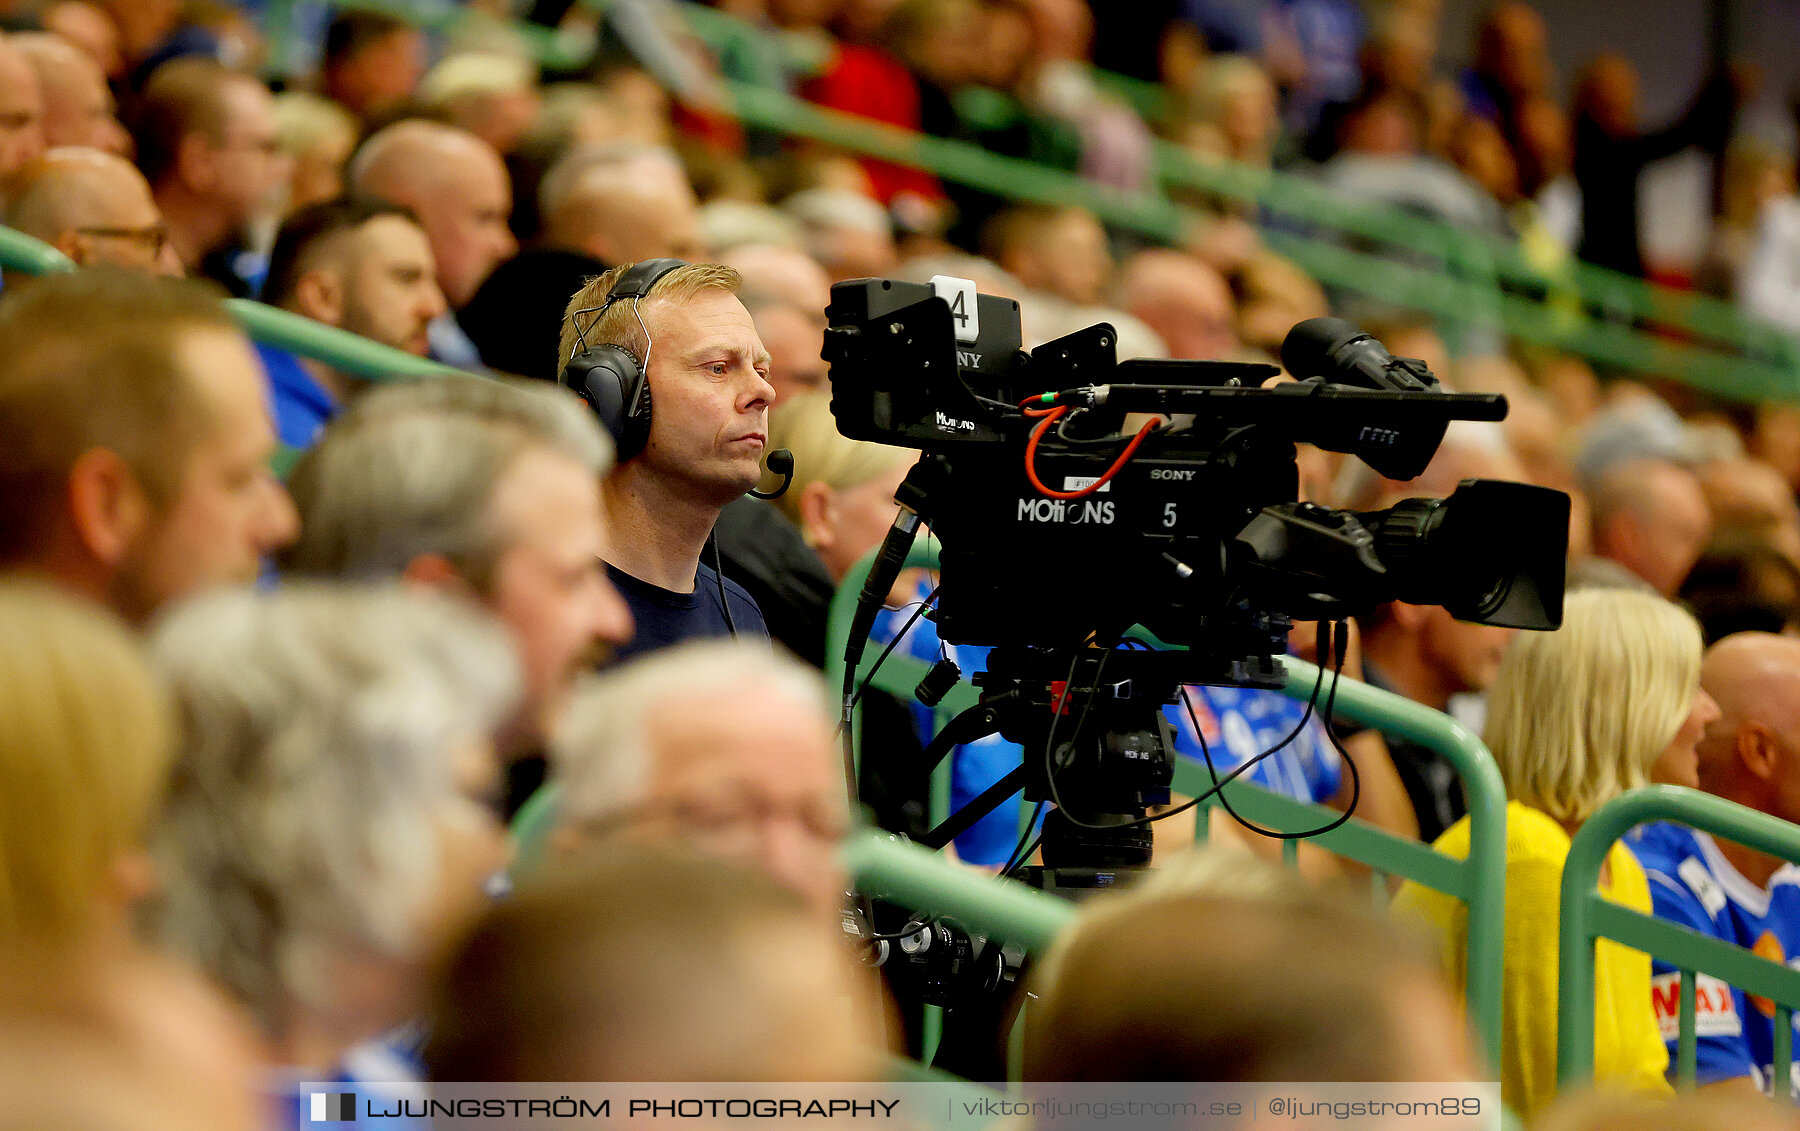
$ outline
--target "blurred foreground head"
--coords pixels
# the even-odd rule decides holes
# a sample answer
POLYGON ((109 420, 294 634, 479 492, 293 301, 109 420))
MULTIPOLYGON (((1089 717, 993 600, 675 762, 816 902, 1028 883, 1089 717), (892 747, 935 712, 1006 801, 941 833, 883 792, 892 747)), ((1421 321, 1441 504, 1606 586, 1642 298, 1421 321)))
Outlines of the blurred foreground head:
POLYGON ((19 568, 109 607, 139 625, 170 601, 208 587, 255 579, 263 556, 292 540, 297 530, 292 502, 267 466, 276 446, 262 371, 253 350, 212 287, 184 280, 152 278, 114 267, 96 267, 39 280, 0 301, 0 340, 9 344, 0 358, 0 568, 19 568))
POLYGON ((260 1046, 245 1018, 191 971, 115 939, 88 939, 79 945, 0 942, 0 965, 8 974, 0 983, 0 1127, 10 1131, 253 1131, 269 1123, 257 1100, 265 1070, 260 1046))
POLYGON ((1462 1015, 1429 950, 1388 921, 1237 852, 1209 851, 1114 898, 1094 900, 1057 941, 1038 971, 1039 1003, 1029 1014, 1023 1078, 1043 1082, 1180 1081, 1363 1081, 1464 1080, 1476 1078, 1462 1015))
POLYGON ((561 860, 486 914, 441 974, 428 1013, 431 1037, 424 1054, 434 1081, 843 1081, 869 1078, 877 1033, 859 1007, 858 969, 836 931, 820 923, 802 899, 764 876, 675 848, 614 844, 561 860))
POLYGON ((164 887, 151 909, 152 933, 172 951, 189 958, 256 1014, 285 1062, 304 1068, 329 1068, 342 1050, 406 1020, 417 1006, 418 967, 480 909, 488 881, 506 864, 504 835, 490 806, 499 781, 490 738, 515 703, 519 676, 504 635, 477 612, 447 599, 400 589, 291 584, 272 594, 241 591, 190 603, 158 628, 152 654, 174 688, 184 729, 167 805, 152 842, 164 887))
POLYGON ((612 464, 612 445, 591 413, 573 394, 542 382, 466 376, 394 383, 369 391, 328 426, 288 477, 303 520, 302 536, 280 560, 284 573, 348 580, 397 579, 473 599, 508 628, 523 669, 525 693, 508 748, 539 747, 566 703, 577 676, 602 660, 608 645, 627 641, 633 629, 629 611, 600 566, 610 544, 600 507, 598 479, 612 464))

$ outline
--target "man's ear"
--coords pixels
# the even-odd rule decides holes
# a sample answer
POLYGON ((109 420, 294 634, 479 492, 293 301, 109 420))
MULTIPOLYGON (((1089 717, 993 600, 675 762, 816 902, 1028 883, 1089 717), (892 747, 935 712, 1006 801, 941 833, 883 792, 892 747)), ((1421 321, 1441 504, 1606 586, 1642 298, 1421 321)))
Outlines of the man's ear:
POLYGON ((798 497, 799 528, 807 545, 816 550, 827 549, 835 538, 836 510, 835 493, 829 485, 822 481, 815 480, 804 487, 798 497))
POLYGON ((1740 762, 1749 773, 1759 781, 1771 782, 1780 771, 1780 761, 1778 749, 1767 726, 1759 722, 1748 721, 1739 727, 1734 737, 1734 748, 1740 762))
POLYGON ((436 553, 423 553, 412 558, 403 569, 401 575, 403 582, 408 585, 430 588, 465 596, 473 599, 477 596, 473 587, 461 570, 444 555, 436 553))
POLYGON ((345 310, 345 288, 338 271, 327 268, 316 268, 305 272, 296 281, 290 302, 296 311, 315 321, 331 326, 342 326, 345 310))
POLYGON ((149 524, 153 508, 137 476, 120 455, 109 449, 96 447, 81 454, 71 468, 66 486, 71 525, 82 547, 94 559, 110 567, 121 561, 149 524))

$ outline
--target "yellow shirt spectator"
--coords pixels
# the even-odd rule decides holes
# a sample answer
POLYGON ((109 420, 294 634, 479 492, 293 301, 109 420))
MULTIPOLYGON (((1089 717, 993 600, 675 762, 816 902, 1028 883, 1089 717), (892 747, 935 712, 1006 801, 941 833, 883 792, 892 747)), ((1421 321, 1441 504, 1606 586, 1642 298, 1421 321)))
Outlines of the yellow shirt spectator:
MULTIPOLYGON (((1550 816, 1515 801, 1507 805, 1506 901, 1502 993, 1503 1060, 1500 1069, 1503 1102, 1526 1119, 1531 1119, 1556 1096, 1559 895, 1562 871, 1571 843, 1568 833, 1550 816)), ((1650 1002, 1650 957, 1603 939, 1597 947, 1595 982, 1595 1080, 1666 1094, 1667 1053, 1650 1002)), ((1396 897, 1396 913, 1422 919, 1436 932, 1453 985, 1466 985, 1467 909, 1461 900, 1409 882, 1396 897)), ((1619 905, 1650 914, 1651 900, 1646 875, 1622 842, 1611 849, 1602 894, 1619 905)), ((1433 845, 1437 850, 1462 859, 1469 855, 1469 819, 1465 817, 1447 830, 1433 845)))

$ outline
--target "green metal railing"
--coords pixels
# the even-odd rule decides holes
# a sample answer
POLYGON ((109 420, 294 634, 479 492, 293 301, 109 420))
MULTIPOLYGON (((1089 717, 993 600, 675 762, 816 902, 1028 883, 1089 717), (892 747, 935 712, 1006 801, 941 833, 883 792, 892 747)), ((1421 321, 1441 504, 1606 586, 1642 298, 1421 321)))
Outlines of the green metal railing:
MULTIPOLYGON (((1679 823, 1788 861, 1800 862, 1800 827, 1708 794, 1673 786, 1654 786, 1626 793, 1603 806, 1577 831, 1562 875, 1558 1002, 1558 1087, 1571 1088, 1588 1080, 1593 1074, 1595 943, 1603 937, 1651 955, 1680 970, 1679 1037, 1676 1061, 1678 1081, 1691 1088, 1695 1074, 1695 975, 1702 972, 1775 1003, 1773 1080, 1785 1083, 1791 1075, 1794 1010, 1800 1007, 1800 972, 1718 939, 1610 902, 1598 893, 1599 871, 1613 844, 1640 823, 1663 820, 1679 823)), ((1777 1085, 1774 1094, 1785 1098, 1788 1088, 1777 1085)))
MULTIPOLYGON (((1458 859, 1355 818, 1313 840, 1324 848, 1374 869, 1376 889, 1385 901, 1385 876, 1399 876, 1454 897, 1468 905, 1467 1004, 1492 1063, 1499 1064, 1501 1031, 1501 979, 1505 900, 1505 792, 1492 756, 1475 735, 1447 716, 1386 691, 1344 678, 1338 682, 1335 711, 1366 725, 1398 735, 1440 752, 1461 775, 1470 807, 1471 840, 1468 858, 1458 859)), ((1240 779, 1224 788, 1234 808, 1249 818, 1284 831, 1308 830, 1337 817, 1336 811, 1287 798, 1240 779)), ((855 605, 874 553, 854 566, 839 586, 830 611, 827 644, 827 676, 834 693, 842 686, 844 650, 855 605)), ((895 653, 884 662, 874 684, 906 698, 930 665, 895 653)), ((1204 765, 1178 758, 1174 788, 1186 796, 1199 796, 1213 785, 1204 765)), ((1315 665, 1289 658, 1287 694, 1300 699, 1309 698, 1320 671, 1315 665)), ((930 815, 934 824, 948 815, 951 758, 934 770, 930 815)), ((939 723, 978 700, 976 689, 960 683, 936 711, 939 723)), ((915 545, 906 561, 909 568, 936 568, 936 546, 915 545)), ((870 644, 859 663, 858 682, 866 680, 882 649, 870 644)))
MULTIPOLYGON (((349 332, 315 322, 300 315, 246 299, 228 299, 226 305, 250 338, 326 364, 368 380, 380 381, 403 378, 467 374, 446 365, 418 357, 349 332)), ((0 268, 34 276, 76 270, 75 265, 55 248, 13 229, 0 227, 0 268)))
MULTIPOLYGON (((1390 305, 1423 311, 1451 325, 1479 324, 1490 311, 1505 332, 1525 342, 1573 351, 1605 365, 1676 379, 1715 395, 1742 400, 1800 400, 1800 368, 1682 345, 1624 324, 1597 320, 1530 298, 1501 291, 1489 283, 1353 250, 1335 242, 1269 229, 1264 241, 1324 284, 1368 295, 1390 305)), ((740 120, 759 128, 800 136, 897 163, 929 170, 942 177, 1014 199, 1085 207, 1107 223, 1163 242, 1183 243, 1203 221, 1198 213, 1153 193, 1128 193, 1023 160, 999 156, 965 143, 911 132, 807 103, 781 92, 739 83, 726 85, 740 120)))
MULTIPOLYGON (((1046 946, 1074 913, 1073 905, 1020 884, 981 875, 948 862, 939 854, 900 842, 890 834, 868 829, 852 834, 842 847, 845 864, 864 892, 920 910, 949 916, 1037 952, 1046 946)), ((555 823, 557 784, 548 783, 535 792, 515 817, 509 833, 516 848, 512 872, 522 878, 542 867, 546 856, 548 835, 555 823)))
MULTIPOLYGON (((1388 876, 1398 876, 1452 896, 1468 905, 1468 931, 1465 991, 1468 1010, 1492 1065, 1500 1063, 1506 855, 1505 790, 1492 755, 1478 737, 1450 717, 1395 694, 1343 677, 1337 685, 1334 713, 1437 751, 1453 766, 1461 778, 1469 806, 1470 851, 1462 860, 1355 818, 1308 841, 1372 869, 1375 895, 1385 906, 1388 876)), ((1222 791, 1240 815, 1278 831, 1295 832, 1317 827, 1341 815, 1335 810, 1277 794, 1240 778, 1226 785, 1222 791)), ((1183 757, 1177 760, 1174 789, 1185 796, 1198 796, 1214 786, 1207 766, 1183 757)), ((1310 698, 1320 673, 1316 665, 1287 656, 1287 695, 1300 701, 1310 698)), ((1288 862, 1293 863, 1296 841, 1285 841, 1288 862)))
POLYGON ((942 854, 901 842, 885 832, 870 831, 855 835, 846 843, 844 857, 862 892, 908 907, 952 917, 985 933, 1017 943, 1033 952, 1040 952, 1075 915, 1075 905, 1013 881, 987 875, 950 863, 942 854))

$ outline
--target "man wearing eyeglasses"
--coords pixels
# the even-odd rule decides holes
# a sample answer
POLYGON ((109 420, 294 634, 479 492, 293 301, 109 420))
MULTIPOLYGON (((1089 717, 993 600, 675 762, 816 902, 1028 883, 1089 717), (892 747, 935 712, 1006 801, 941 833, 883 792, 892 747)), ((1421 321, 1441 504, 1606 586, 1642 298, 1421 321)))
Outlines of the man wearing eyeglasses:
POLYGON ((134 166, 119 156, 96 149, 69 147, 54 149, 26 163, 7 184, 5 224, 57 248, 79 266, 107 263, 151 274, 182 274, 180 265, 168 251, 168 231, 145 179, 134 166))
POLYGON ((837 850, 850 827, 843 771, 836 755, 827 691, 817 672, 760 644, 707 640, 686 642, 603 674, 579 690, 551 746, 552 776, 561 785, 550 848, 568 854, 610 837, 685 844, 703 853, 762 870, 803 897, 824 919, 836 921, 848 883, 837 850))

